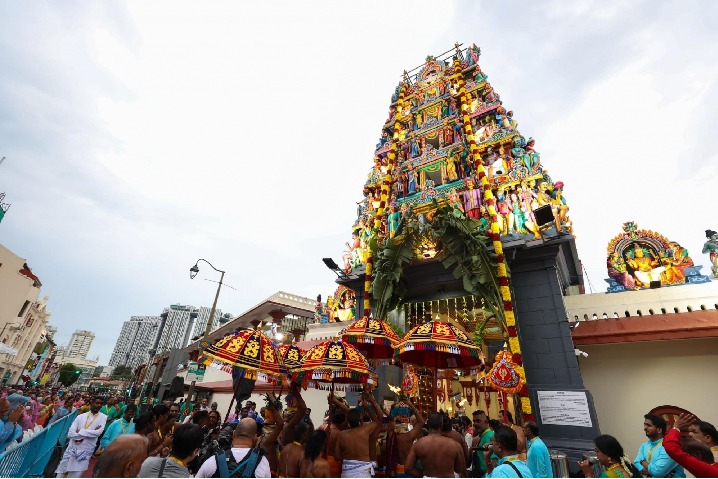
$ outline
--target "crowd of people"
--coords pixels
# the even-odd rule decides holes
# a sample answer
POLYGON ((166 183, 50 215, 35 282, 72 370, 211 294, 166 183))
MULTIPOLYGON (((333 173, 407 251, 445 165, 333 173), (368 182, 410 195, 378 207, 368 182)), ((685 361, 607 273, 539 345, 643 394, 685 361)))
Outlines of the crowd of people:
MULTIPOLYGON (((77 409, 78 413, 67 432, 68 443, 53 473, 58 477, 81 477, 90 469, 94 477, 531 477, 553 477, 552 460, 535 421, 525 421, 522 425, 514 424, 512 414, 502 411, 497 419, 490 419, 484 411, 453 418, 443 412, 431 412, 426 419, 407 397, 385 411, 371 394, 362 394, 356 407, 350 407, 344 399, 330 395, 324 423, 315 429, 299 389, 292 388, 293 405, 282 412, 282 403, 270 394, 266 406, 257 411, 257 404, 251 401, 240 404, 223 420, 216 404, 203 399, 196 403, 166 401, 153 405, 139 405, 118 397, 93 396, 54 388, 5 388, 0 389, 0 452, 23 439, 23 432, 51 425, 77 409), (409 410, 396 413, 399 406, 409 410)), ((579 462, 580 474, 591 478, 600 470, 600 477, 686 477, 685 470, 697 477, 718 477, 718 434, 712 425, 687 414, 679 417, 671 429, 663 417, 645 414, 643 426, 647 441, 641 445, 634 461, 628 458, 618 440, 608 434, 595 438, 595 459, 602 467, 598 469, 591 458, 579 462)))

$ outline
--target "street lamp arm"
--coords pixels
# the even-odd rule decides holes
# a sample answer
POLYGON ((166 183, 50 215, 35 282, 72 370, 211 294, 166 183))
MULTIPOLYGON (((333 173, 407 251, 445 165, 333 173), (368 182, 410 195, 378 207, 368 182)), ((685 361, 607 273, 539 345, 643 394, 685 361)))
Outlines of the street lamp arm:
POLYGON ((226 272, 221 270, 214 267, 209 261, 200 258, 200 259, 197 260, 196 265, 201 261, 205 262, 206 263, 216 271, 221 273, 225 273, 226 272))

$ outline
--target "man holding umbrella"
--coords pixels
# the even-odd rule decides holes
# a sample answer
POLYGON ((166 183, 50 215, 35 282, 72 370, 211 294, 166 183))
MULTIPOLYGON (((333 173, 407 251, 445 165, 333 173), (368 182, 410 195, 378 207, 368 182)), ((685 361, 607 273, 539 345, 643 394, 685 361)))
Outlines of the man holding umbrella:
POLYGON ((364 404, 369 414, 371 422, 366 424, 361 423, 362 412, 357 408, 351 409, 348 414, 349 429, 343 431, 339 433, 333 457, 338 461, 342 461, 342 472, 341 477, 370 477, 373 473, 373 467, 371 462, 369 450, 370 446, 369 441, 370 435, 381 425, 381 410, 371 393, 364 393, 364 404))

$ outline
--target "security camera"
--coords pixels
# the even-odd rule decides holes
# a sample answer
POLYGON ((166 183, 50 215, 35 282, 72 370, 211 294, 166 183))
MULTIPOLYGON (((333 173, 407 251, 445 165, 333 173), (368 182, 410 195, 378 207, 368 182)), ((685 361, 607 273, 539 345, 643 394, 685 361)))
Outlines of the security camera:
POLYGON ((588 353, 577 348, 574 348, 575 355, 578 356, 588 357, 589 356, 588 353))

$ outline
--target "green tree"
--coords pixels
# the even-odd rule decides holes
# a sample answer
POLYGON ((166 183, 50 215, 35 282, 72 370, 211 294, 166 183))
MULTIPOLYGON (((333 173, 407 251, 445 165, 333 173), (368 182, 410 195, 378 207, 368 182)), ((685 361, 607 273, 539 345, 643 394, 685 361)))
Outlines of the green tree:
POLYGON ((111 379, 120 380, 127 380, 131 379, 133 375, 133 371, 130 367, 123 365, 117 365, 114 369, 111 375, 111 379))
POLYGON ((68 387, 75 383, 79 378, 82 372, 77 366, 72 363, 66 363, 60 368, 59 381, 66 387, 68 387))

